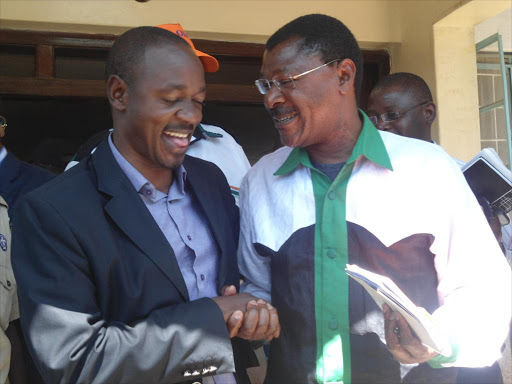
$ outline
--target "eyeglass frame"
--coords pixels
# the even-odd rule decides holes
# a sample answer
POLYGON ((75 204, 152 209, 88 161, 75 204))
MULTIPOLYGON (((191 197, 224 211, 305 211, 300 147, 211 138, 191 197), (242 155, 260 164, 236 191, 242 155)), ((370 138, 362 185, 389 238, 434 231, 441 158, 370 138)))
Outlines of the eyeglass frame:
POLYGON ((344 59, 335 59, 323 64, 319 66, 294 76, 287 74, 283 75, 282 80, 277 80, 273 78, 269 80, 263 78, 255 80, 255 84, 260 94, 265 95, 270 91, 272 86, 271 83, 275 85, 279 90, 283 90, 282 86, 283 86, 283 80, 287 82, 284 83, 285 84, 291 83, 292 87, 284 89, 296 89, 295 80, 296 80, 312 72, 329 65, 337 61, 340 61, 344 59), (266 88, 262 85, 260 86, 261 82, 266 82, 268 88, 266 88))
POLYGON ((408 112, 419 107, 427 104, 431 102, 432 101, 425 101, 408 109, 404 111, 397 111, 387 112, 383 114, 379 115, 375 115, 369 116, 368 117, 372 123, 376 126, 377 126, 379 119, 383 121, 381 122, 388 123, 395 122, 401 118, 408 112), (390 120, 385 117, 385 116, 391 114, 395 114, 393 113, 398 113, 398 117, 394 119, 390 120), (376 121, 372 121, 374 120, 371 118, 376 118, 376 121))

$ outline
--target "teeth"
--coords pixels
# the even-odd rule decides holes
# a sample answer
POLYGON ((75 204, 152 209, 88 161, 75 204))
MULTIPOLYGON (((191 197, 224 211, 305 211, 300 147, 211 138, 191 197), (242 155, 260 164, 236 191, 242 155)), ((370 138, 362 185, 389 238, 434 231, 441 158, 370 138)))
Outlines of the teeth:
POLYGON ((289 121, 295 117, 295 115, 291 115, 293 116, 290 116, 282 118, 278 119, 280 118, 276 118, 274 119, 278 122, 285 122, 289 121))
POLYGON ((188 134, 181 133, 168 131, 164 131, 163 133, 168 136, 180 138, 187 138, 188 136, 188 134))

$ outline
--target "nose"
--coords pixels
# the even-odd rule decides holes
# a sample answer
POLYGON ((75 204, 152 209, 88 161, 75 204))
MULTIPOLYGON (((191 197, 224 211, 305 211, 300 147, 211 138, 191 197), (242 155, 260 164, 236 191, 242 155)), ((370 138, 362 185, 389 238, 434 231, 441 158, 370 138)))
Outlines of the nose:
POLYGON ((389 130, 391 127, 389 123, 382 120, 383 119, 379 117, 379 118, 376 125, 377 129, 385 131, 389 130))
POLYGON ((202 106, 196 102, 192 100, 187 100, 189 101, 183 103, 182 108, 179 109, 176 114, 179 119, 188 124, 191 124, 195 126, 201 122, 202 118, 202 106))
POLYGON ((264 96, 264 104, 267 109, 273 109, 277 104, 284 103, 286 99, 281 91, 276 85, 272 84, 272 85, 268 92, 264 96))

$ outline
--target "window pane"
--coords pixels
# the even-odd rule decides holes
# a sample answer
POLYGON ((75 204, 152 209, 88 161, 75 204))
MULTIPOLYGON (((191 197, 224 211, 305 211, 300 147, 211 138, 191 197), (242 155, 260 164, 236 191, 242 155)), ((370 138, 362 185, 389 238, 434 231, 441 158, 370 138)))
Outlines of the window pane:
POLYGON ((55 77, 60 78, 80 79, 91 80, 105 80, 105 61, 109 50, 91 49, 67 48, 55 48, 55 77))
POLYGON ((486 141, 482 140, 481 143, 481 149, 488 148, 492 148, 496 150, 497 152, 497 148, 496 141, 486 141))
POLYGON ((481 140, 489 140, 496 139, 496 130, 495 117, 494 110, 486 111, 487 112, 480 113, 480 124, 481 140))
POLYGON ((506 166, 509 167, 509 158, 507 142, 505 141, 498 141, 497 145, 498 149, 497 151, 501 159, 506 166))
POLYGON ((507 138, 506 131, 505 112, 504 108, 502 107, 501 107, 494 109, 496 120, 497 139, 506 140, 507 138))
POLYGON ((35 47, 0 45, 0 76, 21 77, 31 77, 34 75, 35 63, 35 47))

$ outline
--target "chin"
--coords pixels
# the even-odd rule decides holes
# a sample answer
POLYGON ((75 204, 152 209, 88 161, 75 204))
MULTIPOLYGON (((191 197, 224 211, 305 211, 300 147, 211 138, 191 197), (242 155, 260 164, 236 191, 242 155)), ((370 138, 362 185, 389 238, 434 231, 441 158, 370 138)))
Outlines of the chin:
POLYGON ((280 138, 281 142, 284 146, 291 147, 295 147, 299 146, 297 142, 296 138, 286 135, 280 134, 280 138))
POLYGON ((172 158, 174 159, 167 159, 164 161, 160 163, 163 167, 169 169, 174 170, 180 167, 180 165, 182 165, 184 158, 184 154, 183 156, 172 158))

